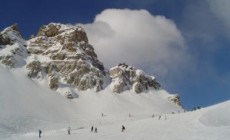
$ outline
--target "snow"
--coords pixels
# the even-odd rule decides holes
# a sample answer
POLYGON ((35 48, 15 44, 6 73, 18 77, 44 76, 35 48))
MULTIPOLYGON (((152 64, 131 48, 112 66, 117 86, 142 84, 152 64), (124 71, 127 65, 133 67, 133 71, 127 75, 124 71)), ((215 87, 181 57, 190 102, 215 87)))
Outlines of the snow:
POLYGON ((205 125, 209 127, 225 127, 230 126, 230 111, 228 111, 230 107, 230 101, 228 101, 223 103, 222 103, 212 107, 208 108, 209 110, 209 111, 203 115, 200 119, 201 122, 205 125))
POLYGON ((73 140, 77 139, 114 140, 120 139, 133 140, 138 140, 142 139, 149 140, 153 139, 166 140, 176 139, 179 140, 187 140, 202 139, 216 140, 218 139, 225 140, 229 139, 230 131, 230 110, 229 112, 230 101, 221 104, 191 112, 184 112, 183 109, 175 105, 166 99, 172 95, 163 90, 155 91, 149 91, 148 93, 136 94, 131 91, 127 91, 122 94, 111 93, 109 87, 101 92, 97 93, 90 90, 83 92, 75 90, 70 87, 69 91, 76 94, 78 97, 72 100, 65 98, 59 94, 27 78, 24 69, 20 68, 9 70, 0 66, 0 86, 1 90, 0 97, 0 139, 11 140, 34 140, 38 139, 38 128, 43 131, 41 139, 52 140, 73 140), (90 129, 92 125, 98 128, 98 133, 91 133, 90 129), (66 129, 71 126, 71 135, 68 135, 66 129), (125 131, 121 133, 121 125, 126 127, 125 131), (176 111, 176 115, 171 113, 176 111), (161 114, 161 120, 158 119, 161 114), (104 114, 103 118, 100 113, 104 114), (151 117, 154 113, 154 118, 151 117))
MULTIPOLYGON (((178 140, 202 140, 206 139, 211 140, 228 140, 230 135, 230 101, 226 102, 206 108, 191 112, 186 112, 180 107, 169 101, 169 98, 175 96, 162 89, 146 91, 145 93, 137 94, 130 90, 125 91, 121 94, 112 93, 110 86, 105 86, 111 83, 111 79, 105 76, 104 90, 95 93, 94 90, 80 91, 71 86, 63 85, 66 84, 61 82, 57 91, 52 91, 48 86, 48 81, 41 72, 41 78, 35 79, 29 79, 26 75, 25 60, 27 63, 36 60, 49 62, 50 58, 46 56, 33 55, 22 57, 26 54, 15 56, 18 62, 18 67, 11 69, 7 69, 4 65, 0 64, 0 131, 0 140, 38 140, 38 132, 39 128, 43 131, 41 139, 52 140, 74 140, 78 139, 91 140, 115 140, 119 139, 126 140, 150 140, 154 139, 161 140, 169 140, 173 139, 178 140), (90 133, 91 126, 98 127, 98 133, 90 133), (72 94, 75 99, 68 99, 62 96, 68 93, 72 94), (71 135, 67 134, 67 127, 71 127, 71 135), (126 127, 125 131, 121 132, 121 125, 126 127), (162 118, 159 120, 159 115, 162 118)), ((25 42, 21 37, 9 32, 8 35, 18 41, 15 44, 1 48, 0 55, 10 54, 11 50, 22 48, 25 42)), ((60 31, 68 29, 71 33, 71 25, 62 26, 60 31)), ((137 70, 137 75, 145 74, 142 70, 137 70)), ((114 79, 113 83, 119 82, 119 79, 114 79)), ((80 48, 78 52, 83 53, 80 48)), ((81 27, 77 30, 83 30, 81 27)), ((150 78, 155 79, 154 77, 149 76, 150 78)), ((62 48, 59 45, 58 49, 62 48)))

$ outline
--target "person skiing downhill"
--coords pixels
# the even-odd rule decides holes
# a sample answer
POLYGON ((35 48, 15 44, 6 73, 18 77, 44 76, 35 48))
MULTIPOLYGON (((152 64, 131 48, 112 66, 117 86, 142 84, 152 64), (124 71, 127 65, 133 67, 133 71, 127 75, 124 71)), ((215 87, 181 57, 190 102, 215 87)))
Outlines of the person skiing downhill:
POLYGON ((39 129, 39 138, 41 138, 42 131, 39 129))
POLYGON ((67 129, 68 135, 70 135, 70 132, 71 128, 69 126, 67 129))
POLYGON ((125 130, 125 126, 123 125, 122 124, 122 128, 121 132, 123 132, 125 130))
POLYGON ((97 128, 95 126, 95 130, 94 133, 97 133, 97 128))
POLYGON ((92 125, 91 130, 92 133, 94 129, 94 128, 92 125))

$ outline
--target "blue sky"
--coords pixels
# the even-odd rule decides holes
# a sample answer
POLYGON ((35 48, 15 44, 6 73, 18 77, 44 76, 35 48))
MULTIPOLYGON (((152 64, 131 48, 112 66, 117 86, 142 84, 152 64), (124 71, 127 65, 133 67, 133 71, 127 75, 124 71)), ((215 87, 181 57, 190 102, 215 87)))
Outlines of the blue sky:
MULTIPOLYGON (((27 38, 32 34, 36 34, 40 26, 52 22, 69 23, 71 24, 82 23, 89 32, 89 40, 95 47, 95 51, 99 53, 99 57, 103 58, 101 51, 93 37, 97 21, 110 22, 113 18, 118 19, 124 16, 119 16, 113 17, 112 13, 124 14, 136 14, 139 16, 146 16, 146 20, 151 19, 158 22, 157 14, 161 17, 162 24, 166 23, 172 30, 175 24, 176 28, 173 32, 172 39, 178 41, 176 45, 181 44, 178 42, 183 42, 183 46, 179 47, 175 46, 176 50, 166 46, 164 50, 169 57, 164 57, 162 62, 156 54, 151 58, 137 62, 133 62, 127 58, 128 63, 138 68, 143 69, 147 73, 155 76, 165 89, 173 93, 177 93, 181 95, 183 105, 188 109, 197 106, 207 106, 230 99, 230 66, 229 62, 230 56, 230 20, 228 7, 230 6, 230 2, 226 0, 173 0, 100 0, 67 0, 63 1, 59 0, 41 0, 37 1, 25 0, 15 1, 17 0, 2 0, 0 7, 0 30, 14 23, 18 23, 23 36, 27 38), (118 11, 118 10, 102 12, 110 8, 119 9, 130 9, 130 11, 118 11), (166 58, 170 59, 178 54, 178 58, 167 62, 166 58), (144 9, 146 12, 139 13, 139 9, 144 9), (159 65, 162 69, 157 70, 159 65), (111 20, 106 17, 108 14, 111 20), (166 64, 160 65, 161 62, 166 64), (166 68, 167 72, 163 72, 166 68), (179 37, 180 39, 176 38, 175 36, 179 37), (152 63, 153 60, 157 62, 152 63), (98 15, 96 20, 96 15, 98 15)), ((129 36, 125 41, 132 42, 129 36)), ((160 39, 164 39, 166 35, 162 34, 160 39)), ((156 41, 154 45, 163 45, 156 41)), ((156 31, 149 32, 148 37, 156 31)), ((135 24, 135 27, 141 26, 142 24, 135 24)), ((134 53, 128 57, 133 58, 134 53)), ((151 28, 158 28, 156 27, 148 26, 151 28)), ((167 27, 162 25, 158 27, 167 27)), ((106 62, 109 67, 109 61, 106 62)), ((145 20, 142 25, 145 25, 145 20)), ((107 28, 102 26, 102 28, 107 28)))

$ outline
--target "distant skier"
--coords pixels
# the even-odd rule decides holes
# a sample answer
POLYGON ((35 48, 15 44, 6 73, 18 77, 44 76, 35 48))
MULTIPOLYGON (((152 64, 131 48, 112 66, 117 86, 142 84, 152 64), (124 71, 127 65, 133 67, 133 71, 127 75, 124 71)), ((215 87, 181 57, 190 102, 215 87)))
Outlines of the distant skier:
POLYGON ((125 126, 123 125, 122 124, 122 128, 121 132, 123 132, 125 130, 125 126))
POLYGON ((91 130, 92 133, 94 129, 94 128, 92 125, 91 130))
POLYGON ((70 135, 71 128, 69 126, 67 129, 68 135, 70 135))
POLYGON ((159 121, 161 119, 161 115, 159 115, 159 121))
POLYGON ((129 114, 129 117, 131 117, 131 114, 129 114))
POLYGON ((104 116, 103 112, 102 115, 101 113, 102 117, 104 116))
POLYGON ((165 116, 165 120, 167 120, 166 114, 165 116))
POLYGON ((39 138, 41 138, 42 131, 39 129, 39 138))
POLYGON ((97 128, 95 126, 95 130, 94 133, 97 133, 97 128))
POLYGON ((154 114, 153 113, 152 118, 154 118, 154 114))

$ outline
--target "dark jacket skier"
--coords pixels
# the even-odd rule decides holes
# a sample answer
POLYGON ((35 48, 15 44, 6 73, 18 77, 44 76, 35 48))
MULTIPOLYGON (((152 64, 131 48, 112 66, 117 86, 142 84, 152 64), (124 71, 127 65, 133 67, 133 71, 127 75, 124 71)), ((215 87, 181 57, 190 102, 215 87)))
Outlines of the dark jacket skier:
POLYGON ((97 128, 95 126, 95 130, 94 133, 97 133, 97 128))
POLYGON ((39 129, 39 138, 41 138, 42 131, 39 129))
POLYGON ((122 128, 121 132, 123 132, 125 130, 125 126, 123 125, 122 124, 122 128))
POLYGON ((69 126, 67 129, 68 135, 70 135, 71 128, 69 126))
POLYGON ((91 130, 92 133, 94 129, 94 128, 92 125, 91 130))

